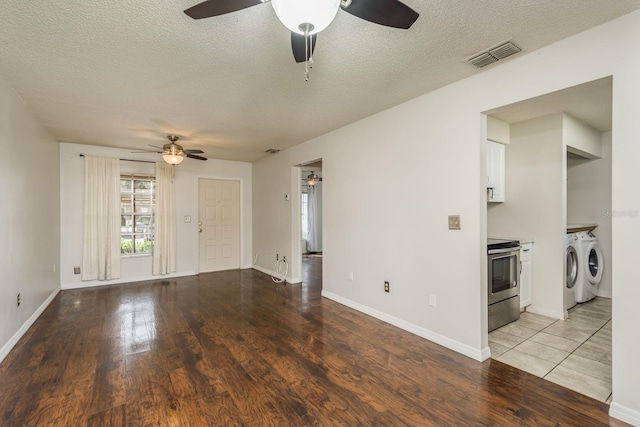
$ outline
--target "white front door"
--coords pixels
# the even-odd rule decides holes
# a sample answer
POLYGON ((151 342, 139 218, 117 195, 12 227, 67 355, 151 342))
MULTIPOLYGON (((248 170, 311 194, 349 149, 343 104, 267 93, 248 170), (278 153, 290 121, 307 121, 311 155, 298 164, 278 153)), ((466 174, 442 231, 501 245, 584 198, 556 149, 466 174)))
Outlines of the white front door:
POLYGON ((199 272, 207 272, 234 269, 240 268, 240 181, 215 180, 211 179, 199 179, 199 272))

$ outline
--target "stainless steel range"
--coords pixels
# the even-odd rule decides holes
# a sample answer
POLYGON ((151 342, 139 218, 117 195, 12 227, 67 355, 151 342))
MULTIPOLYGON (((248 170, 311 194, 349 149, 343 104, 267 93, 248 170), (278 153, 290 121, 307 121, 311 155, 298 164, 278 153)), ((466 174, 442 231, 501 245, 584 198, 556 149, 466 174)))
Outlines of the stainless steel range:
POLYGON ((520 242, 515 240, 493 239, 488 239, 487 243, 488 257, 488 330, 491 331, 519 319, 520 313, 520 242))

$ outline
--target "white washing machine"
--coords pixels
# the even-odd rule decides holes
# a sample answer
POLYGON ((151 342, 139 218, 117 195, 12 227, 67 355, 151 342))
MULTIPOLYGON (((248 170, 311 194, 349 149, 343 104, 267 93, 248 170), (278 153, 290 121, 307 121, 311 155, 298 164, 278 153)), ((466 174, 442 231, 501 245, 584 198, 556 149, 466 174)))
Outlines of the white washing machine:
POLYGON ((604 263, 603 254, 601 249, 598 245, 596 236, 590 231, 576 233, 578 243, 579 265, 579 272, 576 283, 575 290, 575 294, 576 302, 581 303, 586 302, 594 298, 597 294, 597 290, 602 278, 604 263))
POLYGON ((564 311, 568 310, 576 305, 576 285, 579 279, 581 263, 579 242, 576 233, 568 233, 565 238, 565 256, 566 272, 564 284, 564 311))

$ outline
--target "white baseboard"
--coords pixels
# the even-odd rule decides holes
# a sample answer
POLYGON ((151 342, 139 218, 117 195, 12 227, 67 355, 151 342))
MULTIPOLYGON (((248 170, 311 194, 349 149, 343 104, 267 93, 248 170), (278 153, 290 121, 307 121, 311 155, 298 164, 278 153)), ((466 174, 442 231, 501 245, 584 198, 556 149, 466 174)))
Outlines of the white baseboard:
POLYGON ((489 348, 479 350, 467 345, 414 324, 363 305, 329 292, 322 290, 322 296, 358 311, 371 316, 426 339, 478 361, 486 360, 490 355, 489 348))
POLYGON ((107 286, 118 284, 152 280, 158 280, 189 276, 195 275, 198 273, 191 271, 186 272, 182 272, 163 275, 158 275, 140 276, 116 279, 105 281, 100 281, 96 280, 72 283, 65 284, 61 285, 63 290, 86 288, 90 287, 107 286))
POLYGON ((272 270, 267 269, 263 267, 257 265, 253 265, 252 268, 266 274, 271 276, 273 274, 272 270))
MULTIPOLYGON (((274 272, 272 270, 256 265, 255 264, 252 268, 256 270, 271 276, 274 276, 274 272)), ((289 284, 297 284, 302 282, 302 280, 300 277, 296 277, 286 276, 285 278, 285 282, 289 284)))
POLYGON ((602 297, 610 299, 612 298, 612 292, 610 291, 603 291, 599 290, 597 293, 598 298, 599 297, 602 297))
POLYGON ((526 311, 532 313, 561 320, 565 320, 568 316, 566 311, 557 312, 555 311, 544 308, 541 308, 534 305, 530 305, 526 307, 526 311))
POLYGON ((50 295, 41 305, 18 330, 0 350, 0 363, 1 363, 21 338, 33 324, 37 319, 44 311, 59 292, 60 292, 61 288, 57 287, 50 295))
POLYGON ((484 348, 483 348, 481 352, 481 360, 479 361, 483 361, 488 359, 491 358, 491 352, 489 347, 488 346, 484 348))
POLYGON ((640 426, 640 411, 626 407, 622 405, 612 402, 610 405, 609 414, 610 416, 618 419, 630 424, 634 426, 640 426))

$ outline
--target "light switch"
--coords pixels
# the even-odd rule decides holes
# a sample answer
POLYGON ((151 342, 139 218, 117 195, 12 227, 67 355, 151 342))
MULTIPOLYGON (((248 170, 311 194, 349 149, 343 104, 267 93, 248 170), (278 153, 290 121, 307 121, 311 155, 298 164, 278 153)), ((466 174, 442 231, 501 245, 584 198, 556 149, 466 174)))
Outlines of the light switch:
POLYGON ((460 217, 459 215, 449 215, 448 217, 448 221, 449 229, 452 230, 461 230, 460 217))
POLYGON ((184 222, 186 223, 190 223, 191 221, 191 216, 189 215, 185 215, 184 218, 184 222))
POLYGON ((435 307, 437 303, 436 302, 436 296, 434 295, 429 295, 428 300, 428 305, 434 307, 435 307))

